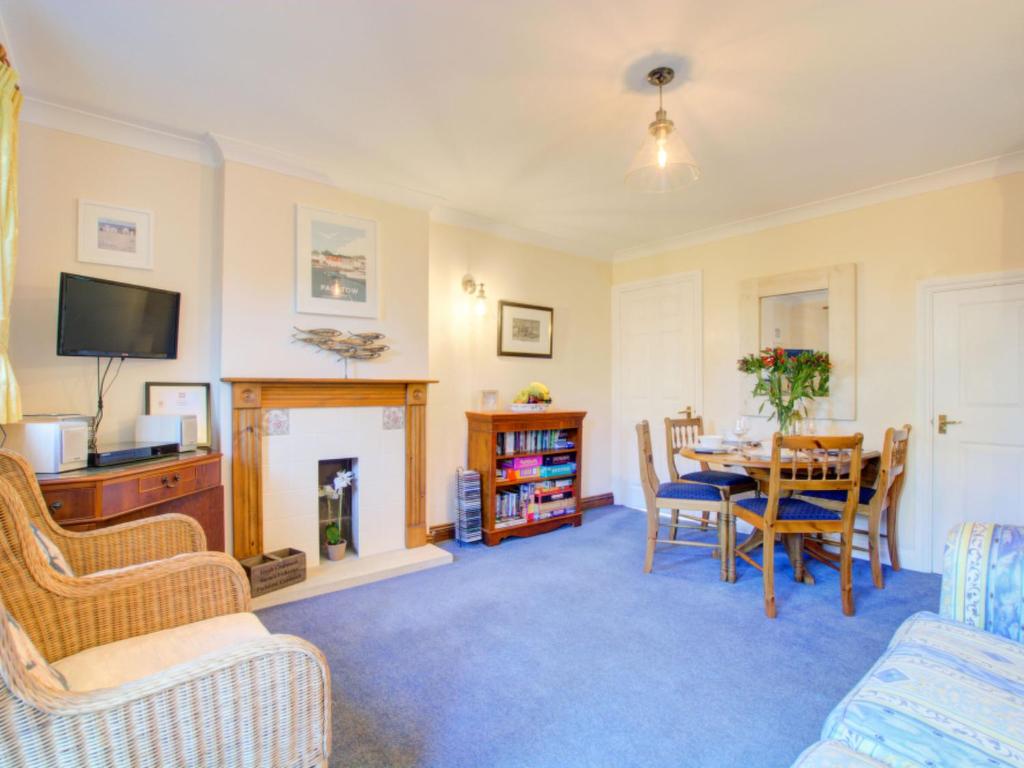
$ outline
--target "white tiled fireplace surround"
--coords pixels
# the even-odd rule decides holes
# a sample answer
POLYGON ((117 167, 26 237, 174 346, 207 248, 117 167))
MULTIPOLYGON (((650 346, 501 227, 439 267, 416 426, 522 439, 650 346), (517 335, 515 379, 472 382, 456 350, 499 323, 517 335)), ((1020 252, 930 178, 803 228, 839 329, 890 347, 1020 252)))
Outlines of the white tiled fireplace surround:
POLYGON ((255 599, 258 608, 451 562, 451 554, 432 545, 405 549, 405 432, 400 410, 382 407, 335 407, 327 408, 298 408, 265 412, 261 459, 264 551, 293 547, 307 553, 307 581, 255 599), (349 553, 343 561, 332 562, 321 556, 318 526, 318 462, 342 458, 358 458, 358 504, 355 533, 358 556, 349 553))

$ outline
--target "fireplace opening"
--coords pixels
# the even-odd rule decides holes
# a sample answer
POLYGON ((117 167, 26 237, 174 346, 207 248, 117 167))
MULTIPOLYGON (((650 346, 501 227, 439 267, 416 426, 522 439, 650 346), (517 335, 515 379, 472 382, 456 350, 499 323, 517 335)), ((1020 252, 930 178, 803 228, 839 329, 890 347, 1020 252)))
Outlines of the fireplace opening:
POLYGON ((358 529, 358 459, 354 458, 325 459, 318 462, 318 493, 319 511, 318 538, 322 549, 326 549, 326 529, 333 523, 340 526, 341 537, 347 542, 346 552, 359 553, 356 544, 358 529))

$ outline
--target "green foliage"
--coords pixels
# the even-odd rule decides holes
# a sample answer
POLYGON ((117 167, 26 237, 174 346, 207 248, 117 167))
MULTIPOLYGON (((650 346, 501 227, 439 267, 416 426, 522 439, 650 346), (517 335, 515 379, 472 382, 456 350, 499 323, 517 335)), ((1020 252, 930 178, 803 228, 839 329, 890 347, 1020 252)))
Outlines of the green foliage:
POLYGON ((759 413, 764 413, 766 406, 770 408, 769 418, 776 418, 781 432, 788 433, 794 419, 806 416, 808 403, 816 398, 828 395, 831 365, 828 354, 823 352, 806 351, 796 355, 787 355, 784 349, 767 347, 757 354, 749 354, 738 361, 738 370, 756 376, 752 396, 764 398, 759 408, 759 413))
POLYGON ((337 524, 332 522, 326 527, 324 532, 326 543, 329 545, 336 545, 341 543, 342 537, 340 528, 337 524))

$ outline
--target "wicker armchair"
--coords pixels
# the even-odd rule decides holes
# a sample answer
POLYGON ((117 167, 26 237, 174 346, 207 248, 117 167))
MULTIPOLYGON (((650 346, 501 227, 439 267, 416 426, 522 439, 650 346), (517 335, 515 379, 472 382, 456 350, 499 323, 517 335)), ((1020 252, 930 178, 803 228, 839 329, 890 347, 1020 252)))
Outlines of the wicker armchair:
POLYGON ((0 765, 46 768, 137 766, 325 766, 330 748, 330 676, 321 651, 300 638, 269 634, 250 612, 250 588, 238 563, 223 553, 191 553, 111 572, 71 578, 55 571, 35 543, 22 502, 6 482, 0 482, 0 619, 8 610, 43 657, 71 682, 65 687, 46 685, 30 672, 7 619, 0 622, 0 765), (239 620, 250 628, 247 635, 223 641, 214 652, 193 649, 189 639, 207 637, 206 626, 239 620), (122 677, 118 684, 76 685, 69 671, 93 663, 100 678, 122 677), (141 658, 148 671, 134 675, 123 670, 141 658), (159 653, 139 652, 139 648, 162 647, 175 661, 159 653))
POLYGON ((0 449, 0 479, 7 481, 20 499, 30 518, 61 551, 76 574, 80 575, 164 559, 184 552, 201 552, 206 550, 205 536, 199 523, 188 516, 177 514, 168 514, 87 532, 72 532, 61 527, 51 518, 32 468, 23 457, 12 451, 0 449))

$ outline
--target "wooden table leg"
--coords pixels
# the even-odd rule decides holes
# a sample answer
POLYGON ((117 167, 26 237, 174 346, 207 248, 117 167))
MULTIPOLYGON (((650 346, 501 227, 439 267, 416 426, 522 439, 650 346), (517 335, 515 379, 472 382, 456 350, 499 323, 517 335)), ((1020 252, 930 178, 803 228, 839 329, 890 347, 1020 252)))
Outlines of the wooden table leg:
POLYGON ((736 548, 746 554, 761 546, 763 541, 763 531, 755 527, 742 544, 741 544, 736 548))
POLYGON ((787 554, 794 571, 794 577, 796 581, 811 585, 815 583, 814 579, 810 572, 806 569, 803 557, 803 535, 798 533, 783 534, 787 554))

